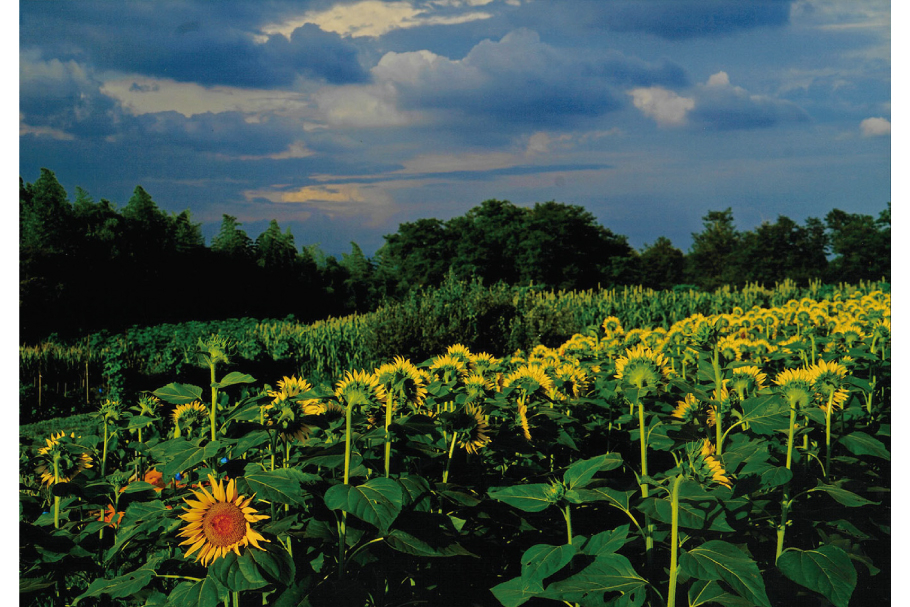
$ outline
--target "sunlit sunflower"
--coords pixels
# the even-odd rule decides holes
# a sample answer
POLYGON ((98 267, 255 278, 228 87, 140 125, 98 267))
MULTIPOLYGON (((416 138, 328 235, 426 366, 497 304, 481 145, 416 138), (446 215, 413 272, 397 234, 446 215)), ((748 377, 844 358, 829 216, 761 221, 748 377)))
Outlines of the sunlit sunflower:
POLYGON ((343 379, 336 384, 335 395, 345 406, 361 405, 365 406, 374 405, 380 400, 379 393, 379 382, 375 375, 362 370, 346 373, 343 379))
POLYGON ((564 363, 555 368, 553 375, 553 387, 548 394, 551 399, 561 401, 579 398, 586 394, 590 384, 590 380, 585 372, 581 367, 571 364, 564 363))
POLYGON ((270 391, 269 395, 273 397, 273 402, 283 399, 293 399, 299 395, 312 389, 312 386, 304 379, 294 376, 288 377, 286 376, 277 382, 278 391, 270 391))
POLYGON ((391 395, 394 407, 407 406, 418 409, 424 404, 427 393, 424 378, 411 362, 401 357, 395 357, 392 363, 384 364, 374 371, 378 384, 377 396, 384 403, 391 395))
POLYGON ((526 402, 531 396, 544 396, 553 389, 553 384, 552 380, 546 373, 545 369, 539 366, 533 365, 523 365, 507 376, 504 382, 504 386, 514 388, 519 402, 526 402))
POLYGON ((172 420, 175 426, 174 438, 182 436, 182 430, 187 430, 188 434, 194 428, 204 423, 208 420, 208 408, 199 401, 195 401, 190 403, 178 405, 174 410, 172 414, 172 420))
POLYGON ((532 437, 530 432, 530 428, 528 416, 528 409, 526 404, 520 400, 517 406, 517 412, 519 420, 519 424, 522 430, 525 440, 530 441, 532 437))
POLYGON ((720 461, 716 458, 713 444, 709 440, 704 440, 699 442, 689 443, 685 446, 691 468, 700 481, 708 481, 719 484, 728 488, 732 488, 732 482, 720 461))
POLYGON ((462 379, 468 374, 468 369, 467 365, 461 358, 451 354, 444 355, 435 357, 429 367, 430 373, 437 379, 443 383, 448 383, 462 379))
POLYGON ((258 545, 259 541, 269 542, 261 535, 252 529, 251 524, 270 517, 257 514, 255 509, 250 507, 253 497, 247 498, 237 493, 234 479, 230 480, 225 488, 222 481, 216 481, 214 475, 209 475, 211 494, 201 486, 198 491, 191 490, 197 500, 184 499, 186 512, 178 517, 189 523, 177 534, 187 538, 180 545, 190 545, 185 558, 197 551, 196 562, 201 561, 206 568, 210 563, 232 551, 240 557, 240 547, 250 545, 258 549, 265 550, 258 545))
POLYGON ((777 392, 786 399, 790 407, 798 409, 805 408, 813 400, 812 378, 808 370, 800 368, 801 369, 787 369, 777 374, 774 382, 777 386, 777 392))
POLYGON ((627 349, 625 355, 616 360, 616 373, 615 377, 625 384, 641 389, 647 387, 660 389, 670 375, 670 368, 666 357, 640 344, 634 348, 627 349))
POLYGON ((489 426, 484 417, 484 413, 482 407, 471 405, 465 405, 455 424, 455 430, 459 432, 458 445, 469 453, 476 454, 490 441, 488 434, 489 426))
POLYGON ((622 326, 620 320, 616 317, 612 316, 607 318, 602 322, 602 327, 605 333, 611 336, 623 332, 622 326))
POLYGON ((494 385, 493 380, 488 380, 481 373, 475 372, 467 377, 464 382, 466 395, 466 403, 472 403, 482 401, 494 391, 494 385))
POLYGON ((468 348, 461 344, 453 344, 446 349, 446 354, 463 362, 466 366, 470 364, 472 355, 468 348))
POLYGON ((474 372, 479 373, 488 378, 494 374, 497 367, 501 361, 490 354, 483 352, 485 353, 472 354, 470 358, 469 369, 474 372))
POLYGON ((694 394, 688 393, 684 398, 684 400, 677 402, 677 406, 671 415, 673 417, 687 423, 694 421, 701 408, 701 403, 694 394))
POLYGON ((74 432, 67 437, 63 431, 46 439, 46 445, 38 450, 39 463, 36 467, 36 471, 39 475, 42 483, 49 486, 56 482, 65 483, 70 481, 78 474, 88 468, 92 468, 92 457, 80 448, 74 448, 76 438, 74 432), (57 474, 55 475, 55 460, 57 474))
POLYGON ((731 388, 737 392, 743 400, 749 397, 754 396, 765 387, 765 383, 767 379, 766 374, 762 372, 760 368, 756 366, 745 366, 732 369, 731 384, 731 388))
POLYGON ((811 383, 821 409, 827 412, 829 399, 833 406, 842 408, 849 395, 849 391, 845 386, 845 379, 848 372, 845 366, 834 361, 819 360, 819 362, 808 369, 811 383))

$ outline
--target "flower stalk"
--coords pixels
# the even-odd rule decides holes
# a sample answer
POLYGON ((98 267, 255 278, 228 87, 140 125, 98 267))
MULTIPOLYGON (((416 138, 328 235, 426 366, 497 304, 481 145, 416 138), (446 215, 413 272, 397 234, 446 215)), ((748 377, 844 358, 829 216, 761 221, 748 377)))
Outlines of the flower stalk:
POLYGON ((683 476, 679 474, 674 480, 671 493, 671 515, 670 562, 670 574, 668 592, 667 607, 675 607, 676 590, 678 571, 678 552, 679 494, 679 489, 683 476))

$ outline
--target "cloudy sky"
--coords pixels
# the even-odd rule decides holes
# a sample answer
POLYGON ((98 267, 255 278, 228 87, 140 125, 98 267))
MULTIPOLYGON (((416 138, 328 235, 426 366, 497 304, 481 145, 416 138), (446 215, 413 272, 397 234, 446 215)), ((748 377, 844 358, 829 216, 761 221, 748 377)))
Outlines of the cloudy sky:
POLYGON ((550 200, 581 205, 637 248, 663 235, 686 251, 706 212, 731 207, 740 230, 783 215, 800 222, 835 208, 877 216, 891 198, 891 9, 888 0, 653 0, 359 0, 172 2, 21 2, 19 6, 19 175, 32 183, 47 166, 73 197, 77 186, 123 207, 137 184, 146 189, 162 210, 177 212, 189 208, 210 243, 224 213, 236 216, 253 238, 273 219, 292 230, 298 245, 317 243, 331 255, 349 251, 352 239, 370 256, 401 223, 429 216, 448 220, 493 197, 528 206, 550 200))

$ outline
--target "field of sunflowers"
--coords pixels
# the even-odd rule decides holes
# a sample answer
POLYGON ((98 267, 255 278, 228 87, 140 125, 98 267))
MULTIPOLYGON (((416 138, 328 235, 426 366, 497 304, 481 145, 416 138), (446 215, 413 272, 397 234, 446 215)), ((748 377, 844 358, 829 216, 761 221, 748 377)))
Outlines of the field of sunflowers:
POLYGON ((232 343, 217 333, 199 341, 196 354, 212 380, 204 386, 173 382, 130 402, 102 401, 92 432, 53 432, 38 441, 20 438, 20 604, 38 605, 259 606, 480 606, 591 605, 856 606, 890 602, 890 293, 841 289, 822 299, 794 299, 783 304, 708 316, 696 314, 666 327, 626 329, 616 316, 554 348, 542 346, 500 358, 455 343, 426 362, 396 357, 374 369, 351 369, 330 383, 295 376, 256 378, 238 371, 225 372, 232 343))

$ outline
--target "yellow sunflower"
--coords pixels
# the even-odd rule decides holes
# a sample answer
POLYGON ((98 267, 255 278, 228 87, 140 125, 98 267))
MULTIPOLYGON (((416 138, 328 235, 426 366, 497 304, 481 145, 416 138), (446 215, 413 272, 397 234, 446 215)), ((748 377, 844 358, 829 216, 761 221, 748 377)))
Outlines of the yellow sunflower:
POLYGON ((36 472, 40 475, 41 483, 49 486, 57 482, 64 483, 68 482, 79 473, 88 468, 92 468, 92 457, 86 452, 76 454, 66 447, 67 444, 74 444, 75 435, 73 432, 68 438, 63 431, 46 439, 46 445, 38 450, 39 463, 36 467, 36 472), (57 464, 57 474, 55 478, 55 460, 57 464))
POLYGON ((590 380, 585 372, 581 367, 571 364, 564 363, 560 365, 554 370, 553 387, 549 393, 550 399, 563 401, 569 399, 577 399, 587 392, 590 384, 590 380))
POLYGON ((677 406, 671 415, 673 417, 681 420, 684 422, 690 422, 694 421, 701 408, 701 403, 694 394, 687 393, 683 400, 677 402, 677 406))
POLYGON ((660 388, 666 381, 671 371, 666 357, 662 354, 655 352, 640 343, 637 347, 626 350, 625 356, 616 359, 616 378, 629 385, 641 389, 647 387, 660 388))
POLYGON ((744 400, 750 396, 754 396, 765 387, 766 375, 758 366, 748 366, 738 367, 732 370, 731 386, 740 396, 740 398, 744 400))
POLYGON ((197 500, 184 499, 186 512, 178 517, 189 523, 177 534, 187 539, 179 544, 191 546, 184 556, 189 557, 192 553, 197 552, 196 561, 201 561, 206 568, 210 563, 232 551, 240 557, 240 547, 251 545, 257 549, 265 550, 258 545, 259 541, 269 542, 261 535, 252 529, 251 524, 270 517, 257 514, 255 509, 249 506, 254 496, 247 498, 237 493, 234 479, 230 480, 225 488, 222 481, 216 481, 214 475, 209 475, 211 494, 202 487, 198 491, 191 490, 197 500))
POLYGON ((722 464, 715 455, 715 450, 713 444, 707 440, 687 444, 686 448, 690 465, 696 476, 701 480, 705 480, 722 485, 728 488, 732 488, 732 481, 722 464))
POLYGON ((208 408, 199 401, 193 401, 195 402, 179 405, 175 408, 172 414, 172 420, 175 426, 174 437, 180 437, 182 433, 181 427, 189 432, 198 425, 204 423, 208 418, 208 408))
POLYGON ((787 369, 777 374, 774 383, 778 385, 777 392, 787 400, 790 407, 799 409, 808 406, 812 399, 814 393, 812 387, 812 377, 808 370, 799 368, 801 369, 787 369))
POLYGON ((352 372, 350 371, 346 372, 344 378, 336 384, 335 395, 345 406, 358 405, 373 405, 380 399, 379 394, 380 385, 378 380, 374 374, 367 373, 366 371, 361 370, 352 372))
POLYGON ((377 395, 380 400, 385 402, 391 394, 395 408, 400 405, 409 406, 418 409, 424 404, 427 393, 424 378, 420 373, 416 366, 409 361, 401 357, 395 357, 392 363, 385 364, 376 369, 374 373, 378 383, 377 395))
POLYGON ((834 361, 819 360, 819 362, 808 369, 811 384, 821 408, 827 413, 829 398, 833 406, 842 408, 849 395, 848 389, 844 387, 846 377, 848 372, 845 366, 834 361))
POLYGON ((471 405, 466 405, 462 411, 462 414, 456 423, 459 434, 458 445, 469 453, 476 454, 491 440, 488 435, 489 425, 485 419, 482 407, 471 405))
POLYGON ((527 399, 533 396, 542 396, 553 390, 553 381, 546 373, 544 368, 536 365, 523 365, 507 376, 504 382, 504 387, 512 387, 516 390, 519 402, 526 402, 527 399))
POLYGON ((451 354, 444 355, 435 357, 430 365, 429 370, 434 377, 443 383, 449 383, 463 378, 467 375, 468 371, 466 362, 459 356, 451 354))

